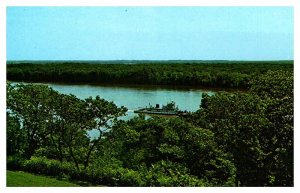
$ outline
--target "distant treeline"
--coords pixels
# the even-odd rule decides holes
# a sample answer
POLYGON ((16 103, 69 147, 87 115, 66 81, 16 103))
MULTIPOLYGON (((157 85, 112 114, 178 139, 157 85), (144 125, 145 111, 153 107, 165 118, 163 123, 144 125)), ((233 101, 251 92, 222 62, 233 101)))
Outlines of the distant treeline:
POLYGON ((107 83, 130 84, 172 85, 179 86, 215 87, 240 88, 248 88, 250 80, 254 79, 259 75, 265 73, 269 70, 276 70, 293 71, 293 61, 212 61, 190 62, 186 61, 178 62, 158 62, 132 63, 122 63, 116 64, 115 62, 111 63, 81 62, 72 61, 68 62, 64 61, 48 62, 31 62, 26 61, 22 62, 7 62, 7 79, 14 81, 52 82, 77 83, 107 83))

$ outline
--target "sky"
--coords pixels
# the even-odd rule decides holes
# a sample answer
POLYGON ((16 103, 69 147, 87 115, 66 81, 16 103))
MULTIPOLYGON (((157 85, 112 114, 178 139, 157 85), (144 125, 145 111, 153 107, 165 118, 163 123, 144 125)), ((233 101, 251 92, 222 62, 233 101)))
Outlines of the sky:
POLYGON ((7 7, 7 47, 7 60, 293 60, 294 54, 294 32, 293 7, 7 7))

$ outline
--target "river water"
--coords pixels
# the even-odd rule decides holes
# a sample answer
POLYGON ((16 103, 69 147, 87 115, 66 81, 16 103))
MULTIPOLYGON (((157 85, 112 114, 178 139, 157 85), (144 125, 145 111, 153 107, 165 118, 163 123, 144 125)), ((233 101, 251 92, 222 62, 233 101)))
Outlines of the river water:
POLYGON ((112 101, 118 106, 124 106, 128 108, 128 116, 130 117, 134 116, 133 110, 150 105, 154 106, 157 104, 164 105, 169 102, 174 101, 178 106, 180 110, 194 111, 198 110, 201 102, 202 97, 202 93, 206 93, 213 96, 214 92, 213 91, 191 88, 183 87, 179 88, 165 87, 135 86, 123 86, 101 85, 77 85, 55 84, 50 83, 46 85, 48 85, 54 89, 61 93, 68 94, 73 94, 79 98, 83 99, 87 98, 91 96, 94 97, 98 95, 102 98, 107 100, 112 101))

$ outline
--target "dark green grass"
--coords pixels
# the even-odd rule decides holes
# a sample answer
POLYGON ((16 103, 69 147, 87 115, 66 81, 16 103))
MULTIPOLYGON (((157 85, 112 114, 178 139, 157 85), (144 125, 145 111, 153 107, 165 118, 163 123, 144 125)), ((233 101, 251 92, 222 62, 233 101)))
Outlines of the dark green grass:
POLYGON ((53 178, 35 175, 29 173, 18 171, 7 171, 7 175, 6 173, 7 179, 7 187, 78 187, 79 185, 64 181, 60 181, 53 178))

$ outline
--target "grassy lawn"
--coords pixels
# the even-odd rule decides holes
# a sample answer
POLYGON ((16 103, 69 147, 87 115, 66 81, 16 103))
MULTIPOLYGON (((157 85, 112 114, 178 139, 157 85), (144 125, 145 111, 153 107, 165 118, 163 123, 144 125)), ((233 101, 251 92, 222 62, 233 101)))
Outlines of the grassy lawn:
POLYGON ((35 175, 29 173, 18 171, 17 172, 13 171, 7 171, 7 187, 75 187, 80 186, 69 182, 64 181, 60 181, 53 178, 43 176, 35 175))

